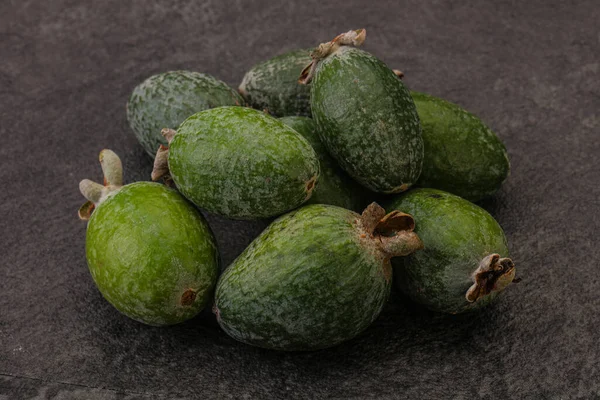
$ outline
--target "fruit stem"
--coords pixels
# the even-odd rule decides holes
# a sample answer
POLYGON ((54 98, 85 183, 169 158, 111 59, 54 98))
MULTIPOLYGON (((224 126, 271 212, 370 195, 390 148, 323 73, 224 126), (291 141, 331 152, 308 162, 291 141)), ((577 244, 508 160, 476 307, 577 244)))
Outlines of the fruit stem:
POLYGON ((379 240, 379 247, 387 257, 405 256, 423 248, 423 244, 417 234, 413 232, 415 225, 414 219, 411 215, 395 210, 387 214, 383 208, 374 202, 365 209, 361 215, 360 222, 362 230, 371 237, 379 240))
POLYGON ((105 149, 100 152, 99 158, 104 176, 102 185, 87 179, 82 180, 79 185, 80 192, 88 201, 81 206, 78 212, 79 218, 88 221, 94 209, 111 194, 119 190, 123 185, 123 169, 121 160, 112 150, 105 149))
POLYGON ((312 59, 311 63, 304 68, 299 78, 298 82, 301 84, 309 84, 313 78, 318 62, 336 51, 342 46, 351 46, 358 47, 362 45, 366 37, 366 29, 359 29, 357 30, 352 30, 337 36, 331 41, 321 44, 310 53, 312 59))
MULTIPOLYGON (((153 168, 151 175, 151 180, 156 181, 163 177, 167 179, 169 178, 169 168, 168 163, 169 147, 161 144, 157 152, 154 163, 153 168)), ((160 132, 166 139, 169 145, 176 133, 176 131, 172 129, 165 128, 160 132)))
POLYGON ((513 261, 509 258, 500 258, 500 254, 490 254, 483 259, 472 275, 473 284, 466 293, 465 298, 470 302, 474 302, 482 297, 494 292, 499 292, 505 289, 509 284, 515 280, 515 275, 516 269, 513 261))

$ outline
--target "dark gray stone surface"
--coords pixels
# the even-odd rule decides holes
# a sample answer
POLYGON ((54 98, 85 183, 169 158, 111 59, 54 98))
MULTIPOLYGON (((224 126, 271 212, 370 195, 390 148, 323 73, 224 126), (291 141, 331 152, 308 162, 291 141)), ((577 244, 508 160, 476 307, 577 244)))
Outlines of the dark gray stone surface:
MULTIPOLYGON (((7 0, 0 2, 0 176, 1 256, 0 277, 0 399, 252 398, 449 398, 580 399, 600 398, 600 283, 598 275, 600 216, 600 7, 597 1, 518 1, 456 2, 429 1, 393 2, 325 1, 281 2, 251 1, 19 1, 7 0), (132 87, 151 74, 181 67, 210 73, 236 86, 250 65, 285 50, 315 45, 347 30, 361 27, 369 30, 365 48, 405 73, 408 86, 447 98, 482 116, 507 144, 513 167, 511 176, 499 195, 484 203, 505 228, 522 283, 511 287, 498 303, 477 316, 449 317, 426 312, 395 294, 380 319, 358 339, 329 350, 303 354, 275 353, 238 344, 220 332, 210 312, 181 325, 162 329, 143 326, 117 313, 97 292, 86 266, 84 252, 85 225, 75 214, 83 199, 76 189, 81 178, 101 179, 97 156, 102 147, 112 148, 125 159, 127 181, 147 179, 152 166, 127 126, 124 107, 132 87)), ((226 264, 265 226, 260 223, 235 223, 211 217, 226 264)))

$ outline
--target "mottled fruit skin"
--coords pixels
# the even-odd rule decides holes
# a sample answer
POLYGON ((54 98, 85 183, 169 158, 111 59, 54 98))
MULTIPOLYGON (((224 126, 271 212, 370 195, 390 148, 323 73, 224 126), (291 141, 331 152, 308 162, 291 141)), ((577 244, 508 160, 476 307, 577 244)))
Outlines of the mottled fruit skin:
POLYGON ((251 107, 261 110, 265 110, 272 115, 277 117, 288 116, 310 116, 310 90, 308 86, 299 84, 298 79, 303 69, 311 62, 310 51, 299 49, 277 56, 254 66, 246 73, 239 87, 239 91, 251 107))
POLYGON ((343 46, 319 62, 311 86, 311 106, 312 114, 319 128, 319 133, 330 154, 334 157, 345 171, 358 182, 373 191, 384 193, 394 193, 404 191, 416 182, 421 171, 423 156, 423 144, 419 120, 414 103, 408 91, 392 71, 382 62, 368 53, 353 47, 343 46))
POLYGON ((368 200, 375 196, 375 195, 352 180, 329 154, 320 139, 315 122, 310 118, 298 116, 290 116, 279 119, 285 124, 291 127, 307 139, 314 149, 319 158, 321 172, 318 185, 314 190, 311 198, 306 204, 328 204, 337 206, 356 211, 360 211, 365 207, 368 200))
POLYGON ((197 205, 211 212, 235 219, 252 219, 276 216, 299 206, 310 198, 319 175, 319 163, 317 155, 306 139, 282 122, 259 111, 243 107, 220 107, 195 114, 182 124, 170 144, 168 162, 171 175, 180 192, 197 205))
POLYGON ((416 302, 424 305, 431 310, 454 314, 479 309, 493 301, 500 292, 494 291, 474 302, 468 302, 464 296, 473 283, 472 274, 477 268, 481 260, 490 254, 497 253, 503 257, 508 257, 508 250, 505 236, 501 227, 490 214, 478 206, 460 197, 435 189, 423 188, 412 190, 393 199, 386 209, 390 210, 395 209, 411 214, 415 219, 416 225, 415 231, 424 243, 424 249, 405 257, 392 259, 395 283, 398 288, 416 302))
POLYGON ((256 346, 280 350, 314 350, 333 346, 354 337, 370 325, 380 312, 390 293, 389 271, 384 271, 391 266, 384 262, 381 255, 361 239, 357 223, 359 215, 349 210, 329 205, 309 205, 284 215, 271 224, 224 272, 217 285, 214 310, 220 325, 234 339, 256 346))
POLYGON ((509 175, 510 165, 505 146, 497 136, 477 117, 454 104, 436 97, 412 91, 411 95, 415 103, 422 125, 425 154, 422 172, 417 184, 422 187, 436 188, 455 194, 471 201, 477 201, 496 192, 509 175))
POLYGON ((193 317, 209 304, 219 270, 218 253, 212 232, 203 217, 176 191, 156 183, 138 182, 123 187, 102 202, 94 211, 88 223, 86 238, 86 254, 90 272, 102 295, 118 310, 129 317, 146 324, 158 326, 175 324, 193 317))
POLYGON ((188 71, 172 71, 152 76, 136 87, 130 97, 127 107, 127 117, 130 126, 140 143, 149 155, 154 157, 160 144, 167 145, 166 141, 160 133, 163 128, 175 129, 187 118, 196 112, 215 107, 231 105, 243 105, 244 101, 238 93, 223 82, 209 75, 201 73, 188 71))

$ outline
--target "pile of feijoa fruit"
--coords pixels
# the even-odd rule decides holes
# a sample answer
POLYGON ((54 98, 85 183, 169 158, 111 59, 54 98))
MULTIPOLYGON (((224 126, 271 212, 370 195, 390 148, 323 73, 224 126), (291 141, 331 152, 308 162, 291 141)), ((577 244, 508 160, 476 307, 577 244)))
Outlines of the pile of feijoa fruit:
POLYGON ((509 257, 504 231, 489 213, 473 203, 496 192, 509 174, 509 162, 504 144, 479 118, 448 101, 406 89, 399 73, 359 47, 365 39, 365 29, 346 32, 312 50, 296 50, 255 65, 244 77, 238 91, 208 74, 175 70, 150 77, 135 88, 127 105, 127 119, 140 144, 155 160, 151 179, 164 183, 140 182, 123 185, 121 160, 110 149, 100 153, 104 184, 83 180, 79 189, 88 200, 78 212, 81 219, 87 220, 86 255, 91 275, 104 297, 120 312, 147 325, 164 326, 188 320, 210 305, 220 325, 229 336, 248 344, 277 350, 313 350, 329 347, 355 337, 376 319, 388 299, 393 282, 406 297, 434 311, 454 314, 477 310, 493 301, 515 278, 515 266, 509 257), (220 275, 219 254, 212 231, 197 208, 232 219, 276 218, 220 275))

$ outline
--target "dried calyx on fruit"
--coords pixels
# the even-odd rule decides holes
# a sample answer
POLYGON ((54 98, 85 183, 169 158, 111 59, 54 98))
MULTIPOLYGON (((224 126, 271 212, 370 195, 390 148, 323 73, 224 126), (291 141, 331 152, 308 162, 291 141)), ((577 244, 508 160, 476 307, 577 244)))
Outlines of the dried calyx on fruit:
POLYGON ((353 179, 370 190, 381 193, 398 193, 406 190, 416 183, 422 168, 423 156, 423 143, 420 124, 415 105, 408 90, 388 66, 371 54, 357 48, 364 42, 367 33, 363 28, 341 34, 329 42, 321 44, 311 53, 312 61, 303 71, 299 79, 301 83, 310 83, 311 91, 310 101, 312 116, 316 122, 321 139, 330 154, 353 179))
POLYGON ((395 281, 400 290, 415 301, 435 311, 445 312, 454 314, 479 309, 492 302, 510 283, 519 281, 515 278, 516 267, 508 255, 508 248, 503 230, 490 214, 476 205, 464 199, 449 193, 433 189, 423 188, 413 190, 390 200, 389 208, 402 210, 411 213, 417 221, 416 232, 424 242, 424 250, 406 257, 393 260, 395 281))
POLYGON ((309 200, 316 185, 320 172, 318 157, 309 142, 297 132, 280 121, 260 111, 245 107, 219 107, 195 114, 182 123, 176 131, 168 129, 162 131, 169 147, 161 146, 156 156, 151 179, 155 180, 168 175, 183 195, 199 207, 223 216, 236 219, 252 219, 274 217, 295 208, 309 200))
POLYGON ((79 210, 79 218, 89 220, 86 232, 86 256, 90 272, 98 288, 106 299, 120 312, 138 321, 151 325, 167 325, 179 323, 196 315, 209 303, 218 273, 218 254, 213 234, 202 215, 176 191, 159 184, 150 182, 139 182, 123 185, 121 161, 115 153, 105 149, 99 154, 104 176, 103 185, 85 179, 80 184, 81 193, 89 200, 79 210))
POLYGON ((368 327, 379 314, 389 295, 392 280, 391 257, 409 255, 422 248, 423 244, 413 230, 415 225, 412 216, 396 211, 386 214, 382 208, 373 202, 361 215, 339 207, 319 204, 306 206, 282 216, 266 228, 226 270, 221 277, 216 290, 214 311, 222 328, 235 339, 252 345, 279 350, 314 350, 333 346, 355 336, 368 327))

